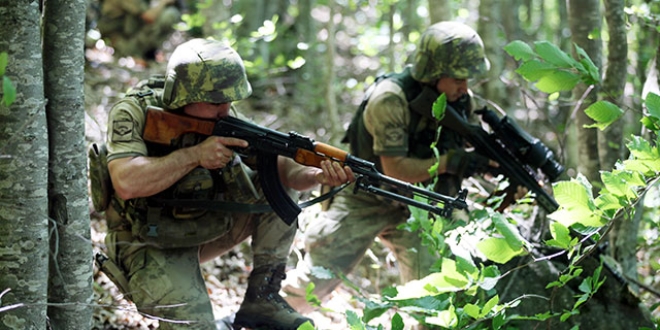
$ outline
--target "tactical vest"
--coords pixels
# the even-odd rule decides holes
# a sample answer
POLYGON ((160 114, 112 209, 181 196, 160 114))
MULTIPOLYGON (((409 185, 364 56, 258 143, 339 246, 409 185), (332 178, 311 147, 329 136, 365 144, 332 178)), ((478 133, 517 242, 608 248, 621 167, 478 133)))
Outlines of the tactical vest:
MULTIPOLYGON (((431 116, 432 102, 438 97, 429 97, 423 94, 429 92, 423 84, 413 79, 410 73, 411 66, 407 66, 401 73, 389 73, 378 76, 375 82, 367 89, 365 96, 351 122, 342 142, 350 144, 350 150, 352 154, 375 163, 378 169, 382 171, 379 157, 373 153, 373 138, 366 128, 364 123, 363 114, 376 85, 386 80, 390 80, 400 86, 404 93, 409 106, 410 114, 408 149, 407 157, 425 159, 433 157, 433 152, 431 145, 436 139, 438 124, 431 116)), ((441 155, 451 149, 463 148, 465 141, 461 136, 449 129, 442 129, 436 147, 441 155)), ((436 192, 444 194, 454 195, 460 190, 462 179, 453 175, 443 174, 438 177, 438 183, 435 187, 436 192)), ((469 97, 449 104, 458 109, 466 116, 470 113, 470 102, 469 97)))
MULTIPOLYGON (((210 170, 200 167, 194 169, 170 187, 153 196, 124 201, 115 196, 116 206, 119 212, 130 222, 133 235, 146 243, 163 248, 175 248, 195 246, 211 241, 227 233, 233 225, 232 210, 221 210, 210 206, 217 200, 244 204, 256 202, 262 195, 251 182, 256 181, 254 173, 236 156, 235 161, 220 170, 210 170), (244 191, 246 179, 251 191, 244 191)), ((163 108, 161 97, 164 80, 164 76, 155 76, 146 81, 141 82, 134 88, 128 91, 126 97, 134 98, 145 113, 149 106, 163 108)), ((169 146, 162 145, 145 141, 149 157, 162 157, 178 149, 195 145, 203 141, 207 137, 192 133, 181 135, 169 146)))

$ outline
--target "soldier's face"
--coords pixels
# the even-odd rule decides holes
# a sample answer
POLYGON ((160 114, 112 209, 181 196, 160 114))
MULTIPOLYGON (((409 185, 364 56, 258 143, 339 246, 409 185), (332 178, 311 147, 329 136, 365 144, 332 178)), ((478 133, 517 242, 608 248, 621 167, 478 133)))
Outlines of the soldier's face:
POLYGON ((197 103, 194 103, 184 106, 184 113, 191 116, 199 118, 208 119, 220 119, 228 116, 229 114, 231 103, 212 103, 201 102, 197 103))
POLYGON ((468 84, 467 79, 459 79, 447 76, 442 76, 438 81, 436 85, 437 91, 440 93, 445 93, 448 102, 452 102, 457 100, 464 94, 468 93, 468 84))

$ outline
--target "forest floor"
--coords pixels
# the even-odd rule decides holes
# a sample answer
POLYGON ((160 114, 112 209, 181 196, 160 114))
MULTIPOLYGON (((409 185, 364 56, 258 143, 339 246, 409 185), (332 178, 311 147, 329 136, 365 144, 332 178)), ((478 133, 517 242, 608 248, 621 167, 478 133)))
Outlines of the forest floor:
MULTIPOLYGON (((139 66, 129 58, 115 60, 107 48, 87 50, 85 86, 86 126, 86 139, 88 143, 105 140, 107 117, 108 112, 113 105, 129 87, 155 73, 165 73, 165 60, 150 62, 146 67, 139 66)), ((249 239, 222 257, 202 265, 203 275, 206 280, 208 292, 213 304, 216 319, 231 317, 237 312, 245 291, 250 268, 249 239)), ((102 273, 95 268, 94 300, 98 306, 94 315, 94 329, 155 329, 159 325, 157 321, 138 312, 133 304, 124 299, 113 283, 102 273)), ((349 278, 355 285, 363 290, 362 294, 375 294, 377 290, 397 281, 398 275, 394 262, 383 262, 391 259, 383 246, 376 243, 368 255, 349 278)), ((323 304, 323 311, 316 311, 306 315, 314 320, 317 329, 348 329, 346 318, 346 311, 353 311, 361 316, 363 305, 353 298, 358 293, 346 285, 342 285, 331 294, 328 301, 323 304)), ((90 202, 92 213, 92 236, 94 253, 104 251, 105 221, 103 214, 94 212, 90 202)), ((298 236, 295 242, 289 269, 293 269, 295 260, 302 250, 302 240, 298 236)), ((319 209, 312 207, 305 210, 301 216, 302 221, 314 218, 319 209)), ((392 313, 386 313, 380 318, 373 320, 371 324, 388 324, 392 313)))

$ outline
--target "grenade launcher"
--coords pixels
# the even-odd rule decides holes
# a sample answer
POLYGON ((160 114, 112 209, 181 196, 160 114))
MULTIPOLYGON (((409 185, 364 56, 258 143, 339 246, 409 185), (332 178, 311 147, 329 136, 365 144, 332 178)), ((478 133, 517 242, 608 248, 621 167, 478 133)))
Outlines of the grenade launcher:
MULTIPOLYGON (((543 189, 542 180, 538 172, 542 172, 552 183, 564 172, 564 167, 555 160, 553 152, 538 139, 532 136, 519 127, 515 121, 507 116, 500 118, 494 111, 484 108, 475 111, 492 129, 493 133, 486 132, 481 126, 468 123, 453 107, 447 105, 444 117, 440 122, 445 127, 456 132, 464 138, 474 147, 476 152, 497 162, 500 166, 492 172, 496 175, 501 174, 509 179, 511 189, 521 185, 533 192, 536 202, 546 211, 551 213, 558 209, 559 205, 556 200, 543 189)), ((508 192, 503 207, 512 202, 513 194, 508 192)))
POLYGON ((321 160, 333 160, 350 167, 356 176, 354 192, 361 190, 428 211, 448 218, 454 209, 464 209, 468 207, 465 201, 467 191, 462 191, 454 198, 436 193, 382 174, 376 169, 374 163, 355 157, 340 149, 314 140, 294 132, 286 134, 244 121, 230 116, 217 121, 199 119, 167 112, 156 108, 148 108, 146 116, 146 121, 143 138, 147 141, 164 145, 169 145, 183 134, 194 133, 206 136, 212 135, 239 138, 248 142, 250 147, 240 150, 234 150, 239 154, 257 156, 257 171, 264 174, 259 176, 264 194, 273 211, 287 224, 293 223, 302 209, 286 193, 277 175, 277 159, 278 155, 290 158, 300 164, 320 168, 321 160), (414 198, 415 196, 422 197, 426 202, 414 198), (390 191, 386 187, 395 189, 390 191))

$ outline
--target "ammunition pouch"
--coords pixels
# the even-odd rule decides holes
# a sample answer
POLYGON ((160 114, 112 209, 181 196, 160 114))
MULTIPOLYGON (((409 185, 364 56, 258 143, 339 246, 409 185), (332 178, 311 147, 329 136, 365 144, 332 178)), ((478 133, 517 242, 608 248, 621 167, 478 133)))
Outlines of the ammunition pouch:
POLYGON ((104 212, 109 206, 113 190, 112 184, 110 178, 107 165, 107 150, 105 144, 101 144, 93 143, 88 150, 89 166, 89 170, 91 185, 91 195, 94 209, 98 212, 104 212))
POLYGON ((126 215, 131 224, 132 234, 144 243, 161 248, 179 248, 197 246, 211 241, 226 234, 233 226, 234 221, 232 213, 245 210, 223 209, 219 208, 214 204, 221 204, 227 202, 238 202, 248 204, 256 202, 261 196, 251 181, 256 181, 251 171, 239 159, 230 165, 223 169, 222 173, 215 173, 203 168, 196 168, 181 179, 163 194, 152 197, 132 200, 125 204, 127 209, 126 215))

